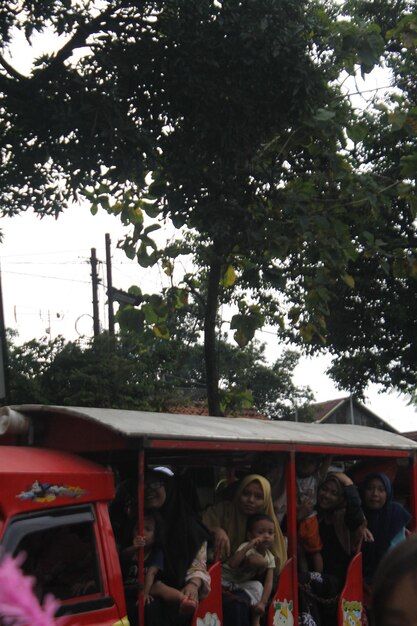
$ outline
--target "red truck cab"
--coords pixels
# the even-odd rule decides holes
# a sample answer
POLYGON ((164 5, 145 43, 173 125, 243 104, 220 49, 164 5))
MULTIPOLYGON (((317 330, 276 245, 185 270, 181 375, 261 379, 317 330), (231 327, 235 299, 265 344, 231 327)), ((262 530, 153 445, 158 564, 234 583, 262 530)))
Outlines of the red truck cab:
POLYGON ((58 615, 66 615, 66 626, 128 626, 122 580, 117 550, 109 518, 108 506, 114 495, 113 473, 90 461, 64 452, 26 447, 3 446, 0 457, 0 542, 5 550, 13 555, 24 552, 26 557, 22 567, 26 574, 36 577, 35 590, 39 598, 51 593, 62 603, 58 615))

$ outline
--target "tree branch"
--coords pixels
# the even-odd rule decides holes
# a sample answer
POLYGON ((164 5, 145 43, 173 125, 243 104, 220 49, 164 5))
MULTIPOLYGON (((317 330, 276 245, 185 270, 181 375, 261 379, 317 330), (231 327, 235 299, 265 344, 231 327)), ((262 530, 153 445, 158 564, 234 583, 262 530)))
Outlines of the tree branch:
POLYGON ((27 77, 20 73, 9 64, 1 54, 0 57, 0 64, 6 71, 10 76, 16 79, 21 80, 27 80, 27 77))

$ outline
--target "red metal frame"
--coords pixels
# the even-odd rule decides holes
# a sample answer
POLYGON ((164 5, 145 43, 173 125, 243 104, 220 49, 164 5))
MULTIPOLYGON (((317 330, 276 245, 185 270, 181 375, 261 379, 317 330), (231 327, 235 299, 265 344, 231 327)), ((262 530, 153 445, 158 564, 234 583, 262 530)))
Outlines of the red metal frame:
POLYGON ((159 440, 148 440, 145 448, 157 450, 161 449, 172 450, 197 450, 241 452, 247 451, 292 452, 325 454, 343 456, 391 457, 402 458, 410 457, 410 451, 393 449, 395 450, 372 449, 355 446, 350 447, 342 446, 329 446, 324 444, 310 445, 299 445, 295 443, 261 443, 241 442, 203 441, 185 440, 183 441, 170 439, 166 440, 157 439, 159 440))
MULTIPOLYGON (((296 503, 296 480, 295 457, 295 452, 291 451, 290 458, 286 469, 287 513, 287 527, 288 549, 288 555, 295 564, 297 555, 297 526, 296 503)), ((293 607, 294 623, 298 624, 298 593, 293 593, 293 607)), ((293 566, 290 571, 292 580, 293 590, 297 590, 298 586, 297 573, 297 568, 293 566)))

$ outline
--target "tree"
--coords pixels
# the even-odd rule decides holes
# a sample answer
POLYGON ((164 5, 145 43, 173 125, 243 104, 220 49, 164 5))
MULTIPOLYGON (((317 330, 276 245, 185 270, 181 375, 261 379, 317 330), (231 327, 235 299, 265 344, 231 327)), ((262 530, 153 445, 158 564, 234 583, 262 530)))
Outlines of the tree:
MULTIPOLYGON (((236 305, 231 325, 239 346, 245 346, 265 322, 280 326, 282 335, 315 350, 325 345, 336 292, 355 289, 355 276, 349 271, 363 258, 373 258, 378 272, 383 263, 378 251, 402 216, 395 213, 398 201, 411 207, 415 199, 415 184, 404 185, 408 171, 402 170, 387 184, 375 164, 366 169, 366 152, 374 148, 365 141, 368 119, 354 110, 338 82, 342 72, 366 74, 378 62, 388 44, 387 31, 379 26, 365 1, 346 2, 275 0, 171 0, 130 3, 125 0, 80 5, 41 0, 28 3, 18 15, 6 7, 0 17, 4 43, 10 41, 13 26, 19 25, 28 35, 47 26, 68 37, 56 56, 41 58, 29 77, 20 76, 3 57, 0 79, 4 175, 0 191, 4 211, 12 214, 33 205, 38 212, 59 212, 71 198, 83 195, 90 199, 93 212, 101 206, 134 227, 122 247, 144 267, 160 261, 169 274, 180 255, 191 254, 197 270, 161 296, 143 296, 141 311, 123 310, 123 319, 141 330, 143 323, 152 325, 159 336, 168 336, 167 320, 175 308, 186 306, 188 293, 203 306, 206 377, 210 414, 221 414, 216 325, 220 304, 236 305), (147 224, 145 217, 169 220, 182 232, 179 240, 159 251, 152 235, 160 224, 147 224), (70 55, 83 45, 89 52, 77 60, 70 55), (386 207, 393 207, 393 218, 385 230, 386 207)), ((382 12, 386 26, 401 20, 410 3, 400 2, 382 12)), ((408 234, 399 228, 394 257, 409 243, 408 234)), ((415 262, 412 252, 409 259, 411 281, 415 262)))
POLYGON ((336 288, 329 325, 328 344, 335 357, 329 373, 340 386, 360 396, 369 382, 380 383, 386 390, 393 386, 405 393, 415 395, 417 368, 416 354, 417 318, 416 276, 417 272, 415 253, 417 245, 415 222, 417 203, 408 190, 415 189, 417 170, 417 57, 416 53, 417 33, 417 13, 411 11, 412 3, 398 2, 380 12, 380 3, 361 3, 361 17, 367 20, 376 20, 385 39, 385 63, 391 70, 398 89, 383 102, 377 97, 375 107, 362 113, 362 126, 367 129, 357 153, 357 167, 371 169, 385 185, 395 187, 399 194, 389 202, 377 204, 382 226, 373 232, 365 233, 369 244, 366 251, 349 264, 348 272, 355 277, 355 290, 350 290, 340 283, 336 288))
MULTIPOLYGON (((193 396, 197 390, 204 398, 204 381, 203 348, 200 344, 187 345, 177 338, 168 343, 149 334, 139 343, 137 335, 133 337, 123 334, 113 337, 104 333, 94 339, 71 342, 62 338, 33 340, 18 346, 15 336, 9 333, 10 399, 11 404, 37 403, 70 406, 90 406, 159 411, 172 409, 176 406, 193 405, 193 396)), ((295 353, 286 353, 271 367, 266 366, 263 348, 253 345, 242 351, 222 340, 219 364, 223 385, 223 408, 225 412, 239 414, 245 407, 254 405, 257 410, 273 418, 293 418, 294 408, 307 412, 307 406, 313 397, 308 387, 296 387, 291 380, 298 359, 295 353)))

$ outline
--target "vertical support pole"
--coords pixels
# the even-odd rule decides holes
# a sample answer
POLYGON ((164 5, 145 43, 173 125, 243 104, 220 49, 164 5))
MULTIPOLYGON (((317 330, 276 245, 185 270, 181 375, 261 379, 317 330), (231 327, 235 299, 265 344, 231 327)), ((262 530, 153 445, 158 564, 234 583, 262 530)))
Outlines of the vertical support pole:
MULTIPOLYGON (((142 448, 138 453, 138 535, 143 536, 144 532, 144 519, 143 515, 144 511, 144 500, 145 478, 145 452, 142 448)), ((138 622, 139 626, 144 626, 144 595, 143 591, 144 583, 144 549, 138 549, 138 575, 139 589, 137 606, 138 604, 138 622)))
POLYGON ((415 532, 417 528, 417 454, 413 453, 411 460, 411 464, 409 472, 409 480, 410 488, 409 503, 410 511, 412 515, 412 530, 415 532))
POLYGON ((105 235, 106 265, 107 279, 108 310, 108 329, 110 335, 114 335, 114 322, 113 299, 112 270, 111 259, 111 245, 110 236, 107 232, 105 235))
POLYGON ((91 256, 90 260, 91 264, 92 289, 93 305, 93 327, 94 337, 97 337, 100 333, 99 313, 98 304, 98 283, 97 266, 96 249, 92 247, 91 252, 91 256))
POLYGON ((290 453, 290 458, 286 470, 287 511, 287 525, 288 547, 288 556, 294 558, 294 566, 292 569, 293 601, 293 608, 294 624, 298 624, 298 588, 297 565, 297 526, 296 503, 296 481, 295 458, 295 453, 293 449, 290 453))

